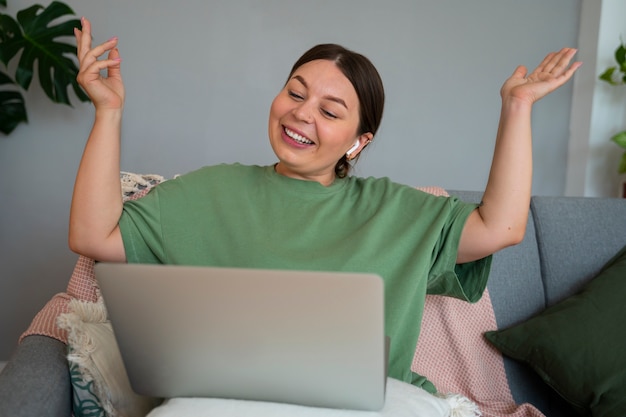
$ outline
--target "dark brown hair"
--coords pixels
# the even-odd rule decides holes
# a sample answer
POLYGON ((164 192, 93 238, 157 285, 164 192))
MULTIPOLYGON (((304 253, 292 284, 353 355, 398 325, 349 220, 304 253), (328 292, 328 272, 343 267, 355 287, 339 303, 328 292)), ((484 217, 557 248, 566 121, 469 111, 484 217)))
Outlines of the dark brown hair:
MULTIPOLYGON (((359 135, 369 132, 375 135, 380 125, 383 113, 385 96, 382 80, 377 70, 367 57, 336 44, 319 44, 306 51, 294 64, 287 80, 289 80, 297 69, 308 62, 321 59, 333 61, 355 88, 359 102, 360 114, 360 122, 357 133, 359 135)), ((351 167, 345 155, 335 165, 335 173, 340 178, 347 176, 351 167)), ((358 155, 353 160, 358 160, 358 155)))

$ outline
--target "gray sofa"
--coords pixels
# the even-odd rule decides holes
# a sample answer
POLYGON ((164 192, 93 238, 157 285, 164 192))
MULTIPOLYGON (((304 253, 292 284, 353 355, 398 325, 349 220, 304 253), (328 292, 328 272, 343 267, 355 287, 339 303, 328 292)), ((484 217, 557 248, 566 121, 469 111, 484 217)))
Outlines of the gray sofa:
MULTIPOLYGON (((523 242, 516 246, 505 249, 494 255, 488 286, 498 327, 502 329, 522 322, 552 305, 579 291, 584 284, 592 279, 599 271, 626 243, 626 199, 606 198, 559 197, 533 197, 527 229, 523 242)), ((532 403, 548 417, 570 417, 578 414, 558 395, 550 388, 526 365, 505 357, 505 370, 514 399, 518 403, 532 403)), ((478 201, 481 195, 473 192, 450 191, 465 201, 478 201)))
MULTIPOLYGON (((522 243, 495 254, 488 288, 499 328, 504 328, 523 321, 579 290, 583 284, 591 280, 601 267, 626 244, 626 199, 557 197, 533 197, 526 236, 522 243)), ((30 336, 20 345, 0 376, 0 416, 22 416, 43 415, 67 417, 71 415, 71 393, 67 364, 64 357, 64 345, 52 339, 40 336, 30 336)), ((570 406, 549 388, 528 366, 505 358, 505 368, 514 399, 519 403, 531 402, 548 417, 562 417, 575 415, 570 406)), ((476 192, 450 191, 465 201, 478 202, 482 194, 476 192)))

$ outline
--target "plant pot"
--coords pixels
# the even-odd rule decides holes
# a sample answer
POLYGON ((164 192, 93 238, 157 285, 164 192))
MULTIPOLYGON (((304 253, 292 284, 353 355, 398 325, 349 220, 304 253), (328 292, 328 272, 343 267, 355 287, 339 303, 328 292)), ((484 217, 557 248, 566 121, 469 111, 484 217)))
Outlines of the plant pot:
POLYGON ((626 172, 625 174, 621 174, 619 177, 618 186, 618 197, 625 198, 626 198, 626 172))

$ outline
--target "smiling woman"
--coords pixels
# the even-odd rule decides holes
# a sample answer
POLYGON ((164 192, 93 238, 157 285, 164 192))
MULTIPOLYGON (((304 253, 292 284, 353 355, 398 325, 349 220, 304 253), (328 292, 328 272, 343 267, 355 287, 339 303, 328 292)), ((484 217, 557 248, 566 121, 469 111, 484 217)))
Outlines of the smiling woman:
POLYGON ((350 154, 356 156, 373 136, 373 132, 358 132, 359 124, 359 104, 357 95, 351 84, 333 62, 325 60, 313 60, 301 66, 274 100, 270 109, 269 129, 270 143, 279 161, 275 169, 281 174, 294 178, 317 181, 324 185, 330 185, 336 176, 343 177, 347 168, 337 170, 338 161, 343 161, 349 150, 354 149, 350 154))
POLYGON ((382 118, 385 94, 380 76, 368 58, 335 44, 318 45, 306 51, 294 65, 285 84, 274 99, 269 113, 268 138, 278 161, 268 166, 226 164, 204 167, 160 184, 139 200, 121 203, 119 183, 121 124, 125 95, 117 37, 92 47, 90 21, 83 19, 82 30, 76 30, 80 69, 78 80, 95 105, 95 118, 77 174, 70 214, 70 246, 76 253, 100 261, 200 265, 226 267, 373 273, 383 278, 385 287, 385 329, 390 340, 388 376, 420 386, 433 386, 410 370, 426 293, 444 294, 468 301, 478 301, 485 287, 493 252, 520 241, 525 229, 529 204, 532 160, 530 117, 533 103, 567 82, 580 64, 569 64, 576 51, 568 48, 548 55, 532 73, 520 65, 501 88, 502 110, 491 174, 481 205, 465 203, 453 197, 436 197, 384 178, 362 178, 348 175, 350 164, 374 138, 382 118))
POLYGON ((366 57, 335 44, 322 44, 311 48, 294 64, 284 88, 274 100, 270 113, 269 131, 272 148, 280 160, 275 169, 284 175, 290 174, 298 178, 315 180, 328 186, 336 176, 342 178, 349 174, 350 167, 349 160, 356 160, 364 147, 371 142, 379 127, 383 113, 385 95, 382 81, 375 67, 366 57), (300 149, 306 152, 295 152, 300 149))
POLYGON ((83 19, 82 30, 76 30, 80 68, 78 79, 96 107, 95 121, 78 170, 70 214, 70 247, 79 254, 98 260, 254 268, 367 272, 381 276, 385 282, 386 311, 385 328, 393 342, 390 348, 389 376, 421 386, 426 379, 412 373, 410 367, 419 330, 407 331, 422 314, 425 293, 436 292, 474 301, 480 297, 486 284, 492 252, 520 241, 526 226, 530 196, 531 156, 530 115, 534 102, 567 82, 580 64, 568 65, 576 50, 567 48, 548 55, 532 73, 519 66, 501 89, 502 113, 490 179, 481 206, 464 203, 455 198, 435 197, 389 180, 348 176, 349 164, 375 136, 382 118, 385 94, 380 76, 368 58, 335 44, 316 45, 297 59, 282 89, 277 94, 269 111, 268 136, 278 162, 269 166, 219 165, 202 168, 161 184, 140 200, 122 204, 119 195, 121 117, 125 96, 117 37, 92 47, 90 21, 83 19))
POLYGON ((95 120, 78 170, 70 214, 70 247, 79 254, 98 260, 300 270, 321 270, 376 273, 385 281, 386 313, 385 328, 393 342, 390 349, 389 376, 421 386, 426 379, 411 373, 412 350, 419 334, 413 323, 421 317, 426 291, 455 296, 472 302, 478 299, 485 287, 492 253, 521 240, 526 225, 531 179, 531 136, 530 119, 532 103, 565 83, 580 64, 568 65, 576 51, 568 48, 548 55, 530 74, 520 65, 501 88, 502 112, 491 175, 481 206, 464 203, 454 198, 435 197, 386 179, 348 177, 349 164, 375 136, 382 118, 384 103, 384 89, 378 72, 367 58, 338 45, 325 44, 312 47, 295 62, 285 84, 274 99, 269 113, 268 136, 278 162, 270 166, 220 165, 202 168, 155 187, 145 198, 121 204, 119 179, 121 118, 125 96, 116 37, 92 47, 90 22, 83 18, 82 30, 76 30, 80 69, 78 80, 95 104, 95 120))

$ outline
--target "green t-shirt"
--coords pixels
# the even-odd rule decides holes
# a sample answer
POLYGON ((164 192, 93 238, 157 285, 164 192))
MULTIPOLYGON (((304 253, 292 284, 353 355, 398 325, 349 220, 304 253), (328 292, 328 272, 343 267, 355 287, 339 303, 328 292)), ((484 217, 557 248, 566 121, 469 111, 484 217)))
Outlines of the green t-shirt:
POLYGON ((492 257, 461 265, 455 265, 460 237, 465 221, 477 205, 464 203, 455 198, 438 197, 383 179, 350 177, 335 180, 328 188, 316 182, 293 179, 276 173, 272 167, 233 165, 206 167, 160 184, 139 200, 126 202, 119 222, 128 262, 218 266, 227 267, 360 272, 377 273, 385 282, 385 330, 391 341, 388 376, 432 390, 425 379, 410 371, 419 332, 426 293, 444 294, 474 302, 479 299, 486 285, 492 257))

